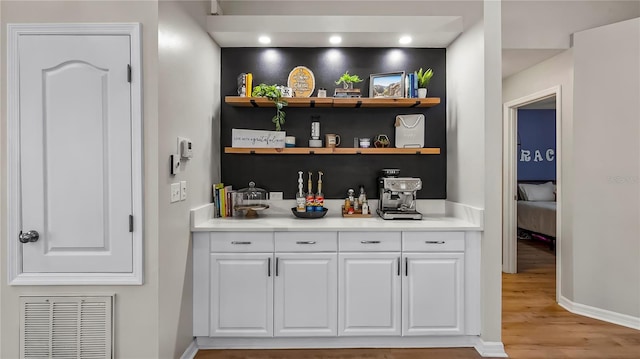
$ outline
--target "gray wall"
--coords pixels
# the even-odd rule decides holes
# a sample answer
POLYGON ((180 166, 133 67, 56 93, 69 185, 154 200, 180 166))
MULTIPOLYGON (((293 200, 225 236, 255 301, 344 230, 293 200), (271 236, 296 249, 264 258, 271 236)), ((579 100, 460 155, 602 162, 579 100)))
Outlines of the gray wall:
POLYGON ((7 285, 6 260, 7 243, 6 224, 7 199, 6 188, 7 171, 6 144, 6 67, 3 60, 0 68, 0 149, 0 200, 2 211, 0 230, 0 318, 0 325, 2 329, 0 358, 17 358, 19 354, 19 294, 29 294, 76 293, 80 294, 115 293, 115 358, 158 358, 158 248, 158 175, 157 70, 158 49, 157 44, 157 22, 158 4, 154 1, 0 1, 2 31, 0 58, 7 59, 6 23, 103 22, 138 22, 142 24, 142 34, 144 134, 144 213, 145 217, 144 260, 144 286, 44 286, 16 287, 7 285))
POLYGON ((500 2, 485 3, 484 21, 472 26, 459 37, 447 49, 447 178, 448 200, 484 210, 484 229, 481 246, 482 254, 482 297, 481 301, 482 319, 481 336, 483 341, 495 343, 501 341, 501 198, 500 179, 501 155, 501 122, 500 118, 501 102, 500 59, 501 53, 500 2))
POLYGON ((574 74, 575 78, 574 109, 576 120, 574 124, 574 175, 576 180, 574 184, 574 251, 574 302, 636 318, 636 323, 640 322, 640 139, 640 18, 619 23, 581 32, 574 34, 574 74))
POLYGON ((157 194, 159 205, 159 318, 159 358, 177 358, 182 354, 193 338, 192 333, 192 263, 189 209, 211 202, 211 184, 219 181, 219 135, 211 130, 219 128, 220 94, 220 48, 209 36, 205 28, 207 11, 210 6, 210 1, 159 1, 159 123, 158 144, 159 152, 157 176, 160 182, 157 194), (170 175, 169 155, 177 150, 177 136, 188 137, 193 141, 194 155, 191 160, 183 161, 184 166, 181 173, 174 176, 170 175), (188 183, 188 198, 184 202, 169 203, 170 183, 184 180, 188 183))

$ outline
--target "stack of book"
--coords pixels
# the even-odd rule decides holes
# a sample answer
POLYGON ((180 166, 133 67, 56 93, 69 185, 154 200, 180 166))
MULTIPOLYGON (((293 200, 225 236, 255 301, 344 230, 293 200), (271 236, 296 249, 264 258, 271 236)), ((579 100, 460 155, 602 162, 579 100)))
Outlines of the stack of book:
POLYGON ((234 206, 236 190, 235 192, 230 185, 225 186, 222 182, 217 184, 213 185, 213 191, 212 191, 214 207, 214 218, 234 217, 234 206))
POLYGON ((242 73, 238 76, 237 80, 238 92, 238 96, 243 97, 251 97, 252 91, 252 83, 253 77, 252 73, 242 73))
POLYGON ((417 74, 416 72, 412 72, 405 75, 405 97, 408 98, 417 98, 418 80, 417 74))

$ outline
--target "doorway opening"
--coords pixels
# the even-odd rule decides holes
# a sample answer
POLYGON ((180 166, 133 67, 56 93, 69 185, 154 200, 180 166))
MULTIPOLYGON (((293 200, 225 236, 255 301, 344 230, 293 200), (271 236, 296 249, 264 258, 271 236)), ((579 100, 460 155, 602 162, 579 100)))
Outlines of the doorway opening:
POLYGON ((560 281, 561 235, 561 159, 560 155, 561 123, 561 104, 560 87, 556 86, 504 104, 503 173, 503 271, 507 273, 518 273, 519 269, 544 262, 554 261, 555 273, 555 298, 557 303, 559 296, 560 281), (555 249, 555 258, 550 257, 555 249), (523 258, 518 258, 519 251, 523 258), (522 248, 518 249, 520 243, 522 248))

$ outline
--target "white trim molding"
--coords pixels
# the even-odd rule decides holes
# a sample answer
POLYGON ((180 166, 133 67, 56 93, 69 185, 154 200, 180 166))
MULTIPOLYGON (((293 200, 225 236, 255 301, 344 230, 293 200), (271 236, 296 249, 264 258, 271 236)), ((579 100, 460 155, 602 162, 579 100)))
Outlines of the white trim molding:
POLYGON ((143 158, 143 121, 142 92, 141 25, 137 23, 119 23, 37 24, 8 24, 7 79, 7 101, 8 199, 8 209, 7 228, 8 248, 7 253, 8 279, 9 285, 141 285, 143 281, 143 158), (22 247, 16 239, 21 230, 20 167, 19 58, 19 37, 26 35, 82 35, 124 35, 130 37, 132 74, 131 83, 132 158, 132 210, 134 218, 133 247, 133 269, 131 273, 22 273, 22 247))
POLYGON ((571 301, 565 297, 561 296, 558 304, 570 312, 576 314, 622 326, 638 330, 640 330, 640 317, 635 317, 611 311, 590 306, 571 301))
POLYGON ((508 356, 505 351, 504 346, 502 342, 486 342, 479 338, 475 346, 476 351, 483 357, 492 357, 507 358, 508 356))
POLYGON ((183 354, 181 355, 180 359, 194 359, 196 356, 199 350, 198 344, 195 338, 194 338, 192 342, 190 344, 185 350, 183 354))

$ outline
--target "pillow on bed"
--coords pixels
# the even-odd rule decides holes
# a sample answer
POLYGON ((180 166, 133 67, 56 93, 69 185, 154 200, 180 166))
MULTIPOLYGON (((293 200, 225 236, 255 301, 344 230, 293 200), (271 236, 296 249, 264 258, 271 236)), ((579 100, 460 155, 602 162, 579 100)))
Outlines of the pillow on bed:
POLYGON ((548 182, 543 184, 519 184, 518 187, 522 194, 523 199, 527 201, 555 201, 554 185, 553 182, 548 182))

